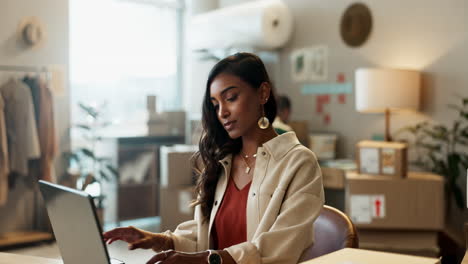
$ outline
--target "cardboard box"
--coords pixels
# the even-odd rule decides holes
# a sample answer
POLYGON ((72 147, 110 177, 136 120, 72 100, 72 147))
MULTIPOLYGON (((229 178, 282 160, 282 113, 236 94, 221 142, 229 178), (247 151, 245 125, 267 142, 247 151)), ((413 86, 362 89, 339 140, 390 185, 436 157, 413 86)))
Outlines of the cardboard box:
POLYGON ((386 175, 398 177, 406 177, 407 171, 407 144, 399 142, 364 141, 362 141, 357 144, 357 151, 356 156, 359 173, 378 175, 386 175))
POLYGON ((309 146, 309 141, 308 122, 306 121, 292 121, 287 125, 290 125, 294 132, 295 132, 298 139, 304 146, 309 146))
POLYGON ((191 145, 176 145, 172 146, 161 146, 160 151, 160 166, 161 170, 160 179, 161 187, 166 187, 185 186, 194 184, 194 180, 192 167, 190 159, 196 151, 198 147, 191 145))
POLYGON ((320 160, 319 163, 321 168, 324 187, 330 189, 344 190, 345 186, 345 175, 347 172, 351 172, 356 170, 356 164, 354 160, 344 159, 338 159, 336 160, 320 160))
POLYGON ((388 253, 359 249, 349 248, 345 248, 334 252, 302 263, 303 264, 349 264, 353 263, 360 264, 377 264, 375 263, 384 264, 408 263, 415 264, 439 264, 441 263, 439 259, 413 256, 404 255, 400 254, 388 253))
POLYGON ((346 212, 350 217, 358 228, 374 229, 435 230, 442 230, 444 227, 445 205, 444 188, 444 177, 430 173, 412 172, 408 173, 408 178, 397 178, 390 176, 378 175, 364 175, 351 172, 346 174, 346 212))
POLYGON ((440 249, 438 245, 438 231, 411 231, 375 230, 365 230, 359 229, 358 232, 359 242, 359 246, 361 249, 365 249, 412 255, 437 258, 440 254, 440 249))
POLYGON ((192 186, 184 186, 180 187, 164 187, 160 189, 160 197, 159 201, 161 222, 160 225, 160 231, 163 232, 167 230, 174 231, 177 226, 181 223, 185 221, 192 220, 194 211, 190 206, 191 202, 196 198, 195 193, 195 188, 192 186))
POLYGON ((316 155, 319 160, 331 159, 335 159, 336 153, 336 147, 337 135, 335 134, 322 134, 312 133, 314 134, 309 134, 309 149, 311 149, 316 155))
POLYGON ((324 188, 343 190, 345 187, 345 175, 346 171, 341 169, 335 168, 325 167, 321 167, 323 184, 324 188))

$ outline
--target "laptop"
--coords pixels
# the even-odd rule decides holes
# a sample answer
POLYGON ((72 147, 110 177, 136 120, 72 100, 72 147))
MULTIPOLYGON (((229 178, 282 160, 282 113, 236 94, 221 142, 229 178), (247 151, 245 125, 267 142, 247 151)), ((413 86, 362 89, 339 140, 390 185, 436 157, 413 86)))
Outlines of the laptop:
POLYGON ((124 262, 114 259, 110 259, 105 243, 102 236, 102 230, 97 217, 94 203, 91 196, 85 192, 59 185, 50 183, 46 181, 39 180, 39 187, 43 197, 64 264, 81 264, 85 263, 102 264, 124 264, 124 262))

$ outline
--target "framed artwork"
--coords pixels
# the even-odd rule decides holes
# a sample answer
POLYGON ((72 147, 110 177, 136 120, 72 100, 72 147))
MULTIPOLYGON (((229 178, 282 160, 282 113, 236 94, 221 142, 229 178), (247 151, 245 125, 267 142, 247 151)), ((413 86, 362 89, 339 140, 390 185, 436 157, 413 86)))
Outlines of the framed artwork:
POLYGON ((327 80, 328 74, 328 47, 323 45, 294 50, 291 54, 291 74, 292 80, 297 82, 314 81, 323 81, 327 80))

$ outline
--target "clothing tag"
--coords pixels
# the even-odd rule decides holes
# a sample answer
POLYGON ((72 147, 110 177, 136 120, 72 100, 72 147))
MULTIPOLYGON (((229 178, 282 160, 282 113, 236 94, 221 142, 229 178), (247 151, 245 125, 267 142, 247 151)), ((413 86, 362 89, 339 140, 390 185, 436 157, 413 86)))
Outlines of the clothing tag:
POLYGON ((372 219, 385 218, 386 214, 386 210, 385 195, 351 195, 350 204, 350 216, 353 222, 358 223, 364 224, 368 224, 372 222, 372 219))
POLYGON ((364 223, 366 224, 371 223, 371 215, 372 217, 370 202, 370 196, 368 195, 351 195, 350 200, 350 212, 351 220, 356 223, 364 223))
POLYGON ((396 168, 395 169, 396 163, 396 151, 395 149, 387 148, 383 148, 381 152, 382 152, 382 172, 385 174, 395 174, 396 168))
POLYGON ((361 148, 359 152, 360 152, 360 160, 361 172, 363 173, 378 174, 379 172, 379 152, 377 148, 361 148))

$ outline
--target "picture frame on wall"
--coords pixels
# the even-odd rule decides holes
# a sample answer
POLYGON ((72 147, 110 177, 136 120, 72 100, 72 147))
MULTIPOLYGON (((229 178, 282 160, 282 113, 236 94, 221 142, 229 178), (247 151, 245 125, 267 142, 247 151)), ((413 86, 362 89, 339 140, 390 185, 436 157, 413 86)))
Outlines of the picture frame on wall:
POLYGON ((291 54, 291 76, 292 80, 296 82, 317 81, 326 81, 328 77, 328 47, 324 45, 320 45, 316 46, 310 47, 294 50, 291 54))

